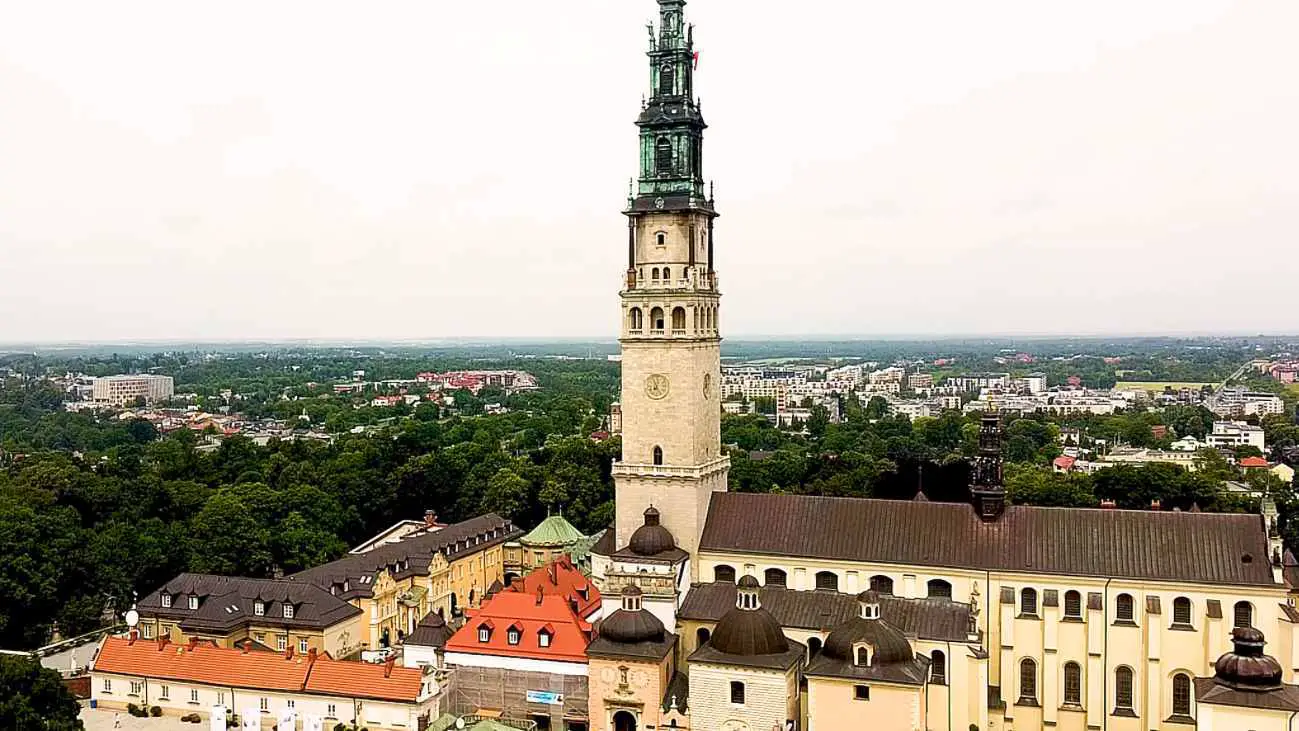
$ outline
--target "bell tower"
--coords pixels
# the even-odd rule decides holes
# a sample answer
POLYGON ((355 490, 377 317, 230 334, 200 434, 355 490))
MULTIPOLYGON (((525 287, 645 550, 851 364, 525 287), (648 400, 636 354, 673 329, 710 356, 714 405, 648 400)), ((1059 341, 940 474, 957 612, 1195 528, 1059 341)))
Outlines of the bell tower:
POLYGON ((685 0, 659 0, 659 24, 649 27, 650 94, 638 119, 640 147, 639 177, 628 198, 627 267, 621 292, 622 408, 622 458, 612 467, 616 490, 616 542, 622 548, 641 525, 646 508, 655 507, 680 548, 695 555, 712 493, 726 490, 729 459, 720 452, 720 367, 719 294, 714 262, 714 203, 710 192, 706 198, 702 170, 703 119, 698 101, 692 96, 695 61, 693 30, 684 19, 685 0))

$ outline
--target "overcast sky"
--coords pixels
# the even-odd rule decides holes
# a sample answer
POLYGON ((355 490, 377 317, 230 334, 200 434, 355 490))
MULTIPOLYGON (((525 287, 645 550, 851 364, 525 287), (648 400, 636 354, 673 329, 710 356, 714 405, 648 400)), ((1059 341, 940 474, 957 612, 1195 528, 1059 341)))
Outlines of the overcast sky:
MULTIPOLYGON (((624 203, 637 158, 635 118, 648 83, 645 24, 658 10, 653 0, 301 1, 0 0, 0 340, 326 338, 414 339, 465 336, 615 336, 625 241, 624 203)), ((916 0, 692 0, 688 7, 701 56, 697 84, 708 123, 703 167, 716 182, 718 260, 726 335, 811 334, 1297 332, 1299 213, 1299 2, 1203 0, 916 0)))

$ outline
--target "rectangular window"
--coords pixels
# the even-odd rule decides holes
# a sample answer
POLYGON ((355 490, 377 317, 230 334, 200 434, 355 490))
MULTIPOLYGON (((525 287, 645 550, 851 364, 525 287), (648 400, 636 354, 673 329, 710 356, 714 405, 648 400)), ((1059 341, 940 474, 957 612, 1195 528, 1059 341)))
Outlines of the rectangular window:
POLYGON ((308 639, 304 638, 300 638, 298 648, 300 653, 307 653, 309 650, 309 644, 308 639))
POLYGON ((259 703, 259 707, 261 711, 265 712, 269 712, 269 699, 265 697, 261 697, 259 703))
POLYGON ((277 650, 282 652, 287 649, 288 639, 286 636, 277 636, 277 650))
POLYGON ((259 601, 255 603, 254 608, 254 612, 255 616, 265 616, 265 607, 264 603, 259 601))
POLYGON ((104 678, 102 685, 102 692, 107 693, 112 693, 112 681, 108 678, 104 678))
POLYGON ((869 686, 861 685, 856 685, 854 688, 854 700, 868 701, 870 698, 870 691, 869 686))
POLYGON ((130 686, 130 695, 137 696, 143 693, 143 682, 137 681, 131 681, 130 686))
POLYGON ((743 682, 733 681, 730 684, 730 699, 732 704, 743 705, 745 702, 745 686, 743 682))
POLYGON ((172 599, 171 595, 167 594, 163 594, 161 597, 161 603, 164 608, 170 608, 172 605, 172 599))
POLYGON ((147 639, 153 639, 154 633, 154 629, 153 625, 149 624, 142 624, 141 627, 141 634, 142 638, 147 639))
POLYGON ((542 647, 550 647, 551 638, 550 633, 542 632, 538 634, 539 644, 542 647))
POLYGON ((296 708, 295 707, 295 700, 293 699, 287 699, 286 702, 286 707, 290 709, 296 708))
POLYGON ((294 618, 294 607, 290 604, 286 603, 283 607, 283 618, 294 618))
POLYGON ((480 627, 478 632, 478 636, 479 642, 485 643, 489 641, 490 637, 490 630, 485 627, 480 627))
POLYGON ((196 689, 191 689, 190 696, 190 701, 193 703, 199 703, 199 691, 196 689))
POLYGON ((160 685, 160 693, 159 700, 169 700, 170 694, 169 690, 169 686, 165 685, 160 685))
POLYGON ((507 634, 507 640, 510 645, 518 645, 521 639, 519 631, 514 629, 510 629, 507 634))
POLYGON ((224 692, 218 692, 216 695, 217 700, 216 701, 216 705, 225 705, 224 692))
POLYGON ((190 610, 194 610, 198 609, 199 601, 198 597, 194 596, 189 597, 188 605, 190 610))
POLYGON ((257 643, 264 645, 266 638, 265 633, 259 632, 254 634, 254 638, 257 643))
POLYGON ((326 716, 330 718, 337 718, 336 711, 336 706, 332 703, 328 703, 326 711, 326 716))

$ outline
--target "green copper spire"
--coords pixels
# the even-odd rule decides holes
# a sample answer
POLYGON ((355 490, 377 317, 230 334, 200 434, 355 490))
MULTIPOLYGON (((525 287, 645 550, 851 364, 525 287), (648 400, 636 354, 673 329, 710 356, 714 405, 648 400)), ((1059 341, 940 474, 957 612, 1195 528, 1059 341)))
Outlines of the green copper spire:
POLYGON ((635 210, 662 209, 707 208, 702 171, 702 146, 704 123, 698 102, 693 95, 693 76, 696 58, 693 43, 693 26, 687 25, 684 14, 685 0, 658 0, 660 16, 656 35, 654 25, 649 26, 650 44, 648 55, 650 62, 651 95, 645 102, 637 124, 640 129, 640 175, 631 206, 635 210))

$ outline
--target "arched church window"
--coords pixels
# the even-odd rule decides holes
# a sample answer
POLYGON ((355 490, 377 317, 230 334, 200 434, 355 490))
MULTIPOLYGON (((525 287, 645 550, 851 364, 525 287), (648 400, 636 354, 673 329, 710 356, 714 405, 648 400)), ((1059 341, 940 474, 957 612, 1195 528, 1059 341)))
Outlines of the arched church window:
POLYGON ((663 449, 659 446, 655 446, 653 449, 652 457, 654 465, 659 466, 663 465, 663 449))
POLYGON ((657 232, 656 235, 656 246, 665 246, 667 242, 667 234, 664 232, 657 232))
POLYGON ((666 282, 671 279, 671 271, 669 267, 663 267, 662 279, 666 282))
POLYGON ((714 581, 721 583, 735 583, 736 579, 736 570, 732 567, 728 565, 719 565, 714 568, 714 581))
POLYGON ((640 331, 643 327, 643 313, 641 309, 637 307, 633 307, 630 311, 629 318, 629 329, 633 331, 640 331))
POLYGON ((654 267, 651 271, 651 279, 655 281, 660 280, 660 272, 658 268, 654 267))
POLYGON ((686 326, 686 316, 684 307, 677 307, 672 310, 672 326, 673 330, 684 330, 686 326))
POLYGON ((875 575, 870 578, 869 585, 870 589, 880 594, 893 595, 893 581, 890 577, 883 575, 875 575))
POLYGON ((701 627, 696 631, 697 647, 701 647, 709 641, 710 637, 710 632, 707 628, 701 627))
POLYGON ((651 310, 651 321, 650 326, 652 330, 662 331, 664 328, 664 320, 665 318, 663 309, 659 307, 656 307, 651 310))
POLYGON ((952 595, 952 587, 950 583, 944 580, 938 579, 933 579, 928 582, 927 589, 927 594, 929 598, 938 598, 951 599, 952 595))
POLYGON ((946 661, 945 654, 940 650, 934 650, 931 654, 930 681, 935 684, 942 685, 946 685, 946 661))
POLYGON ((675 68, 670 64, 665 64, 660 68, 659 83, 659 93, 662 95, 674 95, 675 92, 676 78, 675 68))
POLYGON ((858 647, 856 653, 856 665, 864 667, 871 665, 869 650, 865 647, 858 647))
POLYGON ((671 140, 666 137, 659 137, 656 142, 655 151, 655 162, 656 170, 659 174, 672 172, 674 166, 673 151, 671 140))
POLYGON ((769 568, 764 571, 764 584, 770 586, 787 587, 787 575, 785 571, 777 568, 769 568))
POLYGON ((822 649, 822 640, 818 637, 813 636, 809 638, 807 642, 808 656, 809 661, 818 655, 822 649))
POLYGON ((822 571, 815 574, 815 589, 837 591, 838 589, 838 577, 835 573, 827 571, 822 571))

